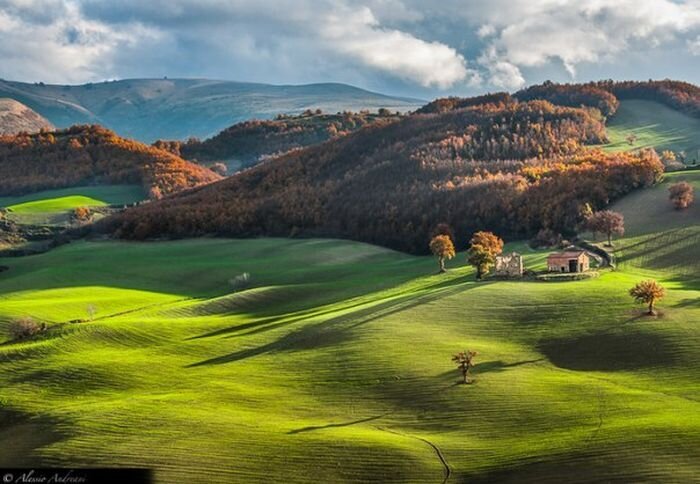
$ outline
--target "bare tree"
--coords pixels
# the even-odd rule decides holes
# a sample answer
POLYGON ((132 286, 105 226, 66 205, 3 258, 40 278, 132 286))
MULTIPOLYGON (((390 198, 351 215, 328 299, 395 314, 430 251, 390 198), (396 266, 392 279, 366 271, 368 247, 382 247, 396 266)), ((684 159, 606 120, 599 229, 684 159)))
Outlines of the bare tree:
POLYGON ((456 363, 460 372, 461 372, 463 379, 463 384, 468 384, 472 382, 469 380, 470 370, 474 367, 473 360, 477 353, 478 352, 467 350, 456 354, 452 357, 452 361, 456 363))
POLYGON ((93 321, 97 312, 97 307, 93 304, 88 304, 86 308, 86 311, 88 318, 89 321, 93 321))

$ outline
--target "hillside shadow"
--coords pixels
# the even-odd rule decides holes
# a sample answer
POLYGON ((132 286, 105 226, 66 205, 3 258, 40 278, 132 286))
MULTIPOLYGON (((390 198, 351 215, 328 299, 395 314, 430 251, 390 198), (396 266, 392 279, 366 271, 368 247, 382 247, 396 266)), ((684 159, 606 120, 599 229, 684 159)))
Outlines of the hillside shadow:
MULTIPOLYGON (((423 305, 453 294, 468 290, 476 286, 457 285, 449 286, 422 296, 411 295, 377 304, 367 308, 320 322, 308 325, 285 335, 272 342, 253 348, 242 350, 188 365, 188 368, 208 365, 223 364, 239 361, 263 354, 274 352, 292 352, 338 345, 348 340, 356 328, 374 321, 418 306, 423 305)), ((292 321, 285 321, 276 325, 259 328, 257 332, 267 331, 292 324, 307 318, 302 317, 292 321)), ((308 316, 315 318, 317 314, 308 316)))
POLYGON ((572 370, 583 371, 613 371, 634 370, 672 365, 678 361, 678 349, 670 340, 656 333, 639 331, 635 333, 607 333, 589 334, 567 338, 544 339, 536 346, 555 366, 572 370))
POLYGON ((66 439, 68 435, 58 430, 60 422, 47 416, 33 416, 29 414, 5 407, 0 409, 0 453, 0 467, 10 468, 14 467, 43 465, 47 463, 40 458, 39 450, 66 439))

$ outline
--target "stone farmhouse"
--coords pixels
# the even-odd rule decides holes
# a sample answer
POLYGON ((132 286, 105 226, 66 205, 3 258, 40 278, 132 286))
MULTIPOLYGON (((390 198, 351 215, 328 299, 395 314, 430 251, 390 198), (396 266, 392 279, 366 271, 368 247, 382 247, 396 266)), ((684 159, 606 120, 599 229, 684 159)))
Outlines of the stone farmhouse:
POLYGON ((550 254, 547 258, 547 266, 549 272, 571 273, 584 272, 588 271, 590 268, 590 259, 587 253, 582 250, 567 250, 567 251, 550 254))
POLYGON ((495 268, 494 272, 496 276, 503 277, 521 277, 523 273, 523 265, 522 256, 516 252, 509 254, 502 254, 497 256, 495 260, 495 268))

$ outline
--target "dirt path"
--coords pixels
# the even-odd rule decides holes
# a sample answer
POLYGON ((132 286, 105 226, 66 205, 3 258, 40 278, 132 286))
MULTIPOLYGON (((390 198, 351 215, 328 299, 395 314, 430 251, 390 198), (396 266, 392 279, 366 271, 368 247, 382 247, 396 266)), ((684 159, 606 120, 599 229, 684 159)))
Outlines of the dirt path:
POLYGON ((388 429, 383 427, 375 426, 376 429, 397 435, 416 440, 423 442, 430 446, 434 451, 439 459, 444 469, 444 478, 441 484, 445 484, 448 480, 451 474, 451 469, 444 456, 438 446, 428 440, 424 438, 388 429))

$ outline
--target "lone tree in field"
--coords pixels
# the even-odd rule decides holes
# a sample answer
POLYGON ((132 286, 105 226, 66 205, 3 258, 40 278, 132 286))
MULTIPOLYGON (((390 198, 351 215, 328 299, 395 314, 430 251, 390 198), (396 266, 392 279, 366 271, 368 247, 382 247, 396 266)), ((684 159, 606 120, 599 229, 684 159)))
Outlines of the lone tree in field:
POLYGON ((432 253, 437 257, 439 265, 439 272, 442 273, 446 272, 445 261, 451 259, 455 256, 455 249, 452 241, 448 235, 438 235, 433 237, 429 245, 432 253))
POLYGON ((502 239, 490 232, 481 231, 475 233, 470 241, 469 255, 467 260, 471 265, 475 267, 477 272, 476 276, 477 280, 481 280, 489 271, 490 268, 494 265, 496 256, 501 254, 504 243, 502 239))
POLYGON ((673 184, 669 188, 669 199, 673 204, 675 209, 680 210, 688 208, 692 203, 694 199, 694 190, 692 185, 684 181, 673 184))
POLYGON ((474 351, 466 350, 456 354, 452 357, 452 361, 455 362, 458 368, 462 375, 464 384, 467 384, 471 382, 469 379, 470 374, 470 370, 474 367, 473 359, 478 353, 474 351))
POLYGON ((648 315, 655 315, 655 303, 664 297, 665 293, 665 289, 659 283, 654 280, 645 280, 636 284, 629 292, 632 297, 639 303, 648 305, 648 315))
POLYGON ((620 213, 608 210, 596 212, 589 216, 587 224, 588 229, 595 234, 596 233, 602 233, 606 235, 607 239, 607 245, 612 247, 612 236, 615 235, 620 236, 624 235, 624 217, 620 213))
POLYGON ((86 308, 86 311, 88 318, 89 321, 93 321, 97 312, 97 307, 93 304, 88 304, 86 308))

